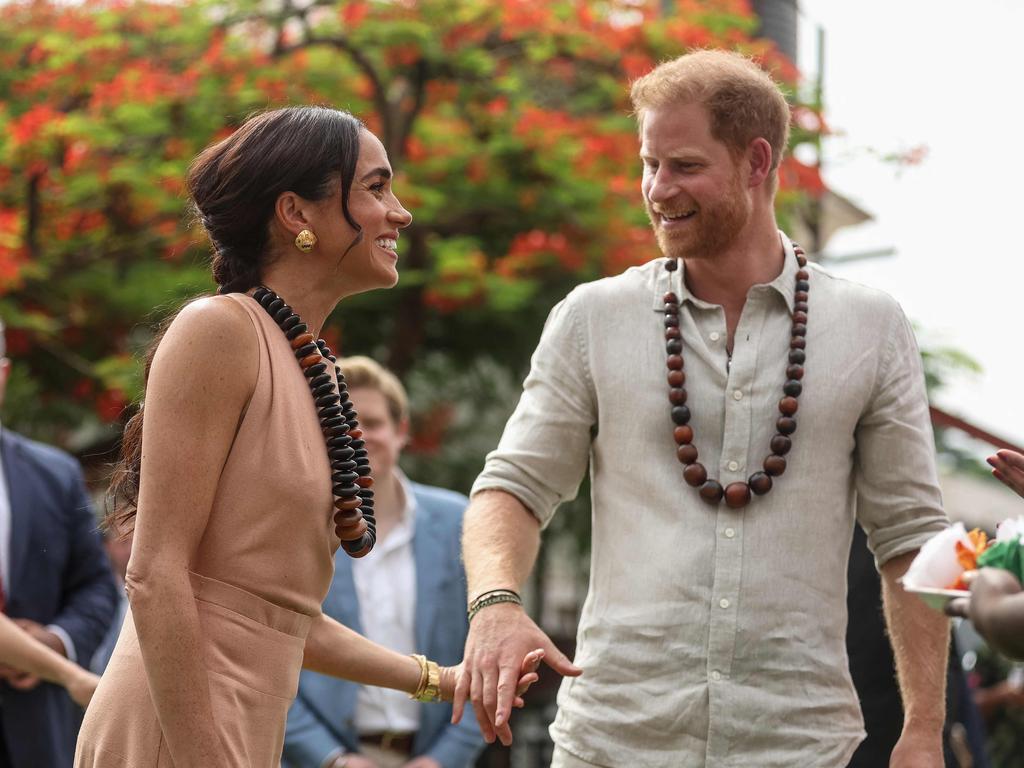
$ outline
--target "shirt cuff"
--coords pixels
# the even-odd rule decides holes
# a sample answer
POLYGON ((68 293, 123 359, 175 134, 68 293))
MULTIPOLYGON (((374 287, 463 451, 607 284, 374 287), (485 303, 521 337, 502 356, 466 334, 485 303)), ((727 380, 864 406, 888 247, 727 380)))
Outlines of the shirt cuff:
POLYGON ((345 748, 339 747, 327 754, 320 765, 320 768, 331 768, 337 758, 345 754, 345 748))
POLYGON ((55 624, 50 624, 45 628, 49 631, 58 636, 64 645, 66 657, 72 662, 77 663, 77 656, 75 646, 69 634, 61 627, 55 624))

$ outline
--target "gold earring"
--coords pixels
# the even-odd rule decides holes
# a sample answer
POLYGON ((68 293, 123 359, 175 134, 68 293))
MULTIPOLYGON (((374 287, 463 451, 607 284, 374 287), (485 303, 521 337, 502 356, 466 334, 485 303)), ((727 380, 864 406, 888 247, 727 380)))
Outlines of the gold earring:
POLYGON ((295 238, 295 244, 298 249, 303 252, 306 253, 310 252, 317 242, 317 238, 313 232, 308 229, 302 229, 295 238))

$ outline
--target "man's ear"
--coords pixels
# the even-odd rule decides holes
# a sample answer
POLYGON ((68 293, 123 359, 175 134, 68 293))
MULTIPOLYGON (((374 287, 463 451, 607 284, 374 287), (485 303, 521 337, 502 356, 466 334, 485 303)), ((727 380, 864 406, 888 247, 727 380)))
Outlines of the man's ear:
POLYGON ((283 228, 294 236, 304 229, 312 228, 310 216, 311 203, 295 193, 290 191, 284 191, 278 197, 275 204, 275 218, 283 228))
POLYGON ((748 186, 752 188, 762 185, 770 177, 772 165, 772 149, 769 141, 759 137, 751 141, 748 147, 749 177, 748 186))

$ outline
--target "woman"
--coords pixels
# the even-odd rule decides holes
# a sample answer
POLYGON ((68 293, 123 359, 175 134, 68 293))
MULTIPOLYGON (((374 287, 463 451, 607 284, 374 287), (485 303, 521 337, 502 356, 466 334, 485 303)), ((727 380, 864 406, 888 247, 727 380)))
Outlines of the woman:
MULTIPOLYGON (((344 386, 337 385, 329 349, 314 342, 326 318, 341 298, 397 283, 396 240, 412 219, 391 190, 392 174, 384 146, 350 114, 332 109, 303 107, 266 112, 249 120, 231 136, 201 153, 189 171, 188 186, 194 207, 214 246, 213 274, 219 295, 191 302, 171 322, 152 356, 144 408, 126 430, 123 462, 112 487, 118 502, 109 523, 134 529, 134 545, 125 580, 131 610, 80 734, 75 766, 269 768, 279 764, 286 715, 302 667, 362 683, 413 692, 423 700, 451 694, 457 670, 434 665, 382 649, 322 614, 319 606, 330 584, 339 533, 349 554, 362 556, 373 543, 372 495, 361 444, 344 386)), ((525 659, 521 690, 535 679, 536 655, 525 659)))
POLYGON ((97 676, 80 667, 33 638, 5 615, 0 614, 0 664, 10 667, 64 687, 75 702, 83 707, 87 707, 99 681, 97 676))

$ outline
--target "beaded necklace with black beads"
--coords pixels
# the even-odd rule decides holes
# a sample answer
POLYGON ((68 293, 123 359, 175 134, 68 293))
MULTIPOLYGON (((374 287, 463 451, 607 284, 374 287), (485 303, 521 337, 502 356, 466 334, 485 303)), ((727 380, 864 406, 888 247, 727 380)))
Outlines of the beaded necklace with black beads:
POLYGON ((345 552, 356 559, 370 553, 376 541, 376 525, 373 513, 373 482, 368 456, 344 377, 330 349, 322 339, 316 339, 299 317, 277 294, 261 285, 252 296, 269 314, 285 334, 302 369, 312 393, 331 464, 335 513, 334 517, 335 531, 345 552), (334 365, 338 385, 328 373, 328 364, 334 365))
MULTIPOLYGON (((698 451, 694 443, 694 431, 690 425, 691 413, 687 404, 686 378, 684 367, 682 334, 679 327, 679 298, 671 290, 663 296, 665 318, 669 397, 678 460, 685 465, 684 480, 691 486, 698 488, 701 498, 714 506, 724 499, 729 508, 743 508, 751 501, 752 494, 765 495, 773 488, 773 478, 783 474, 787 465, 785 455, 790 451, 797 424, 795 418, 804 372, 809 286, 809 274, 804 250, 793 244, 799 267, 796 276, 791 334, 783 396, 778 405, 781 415, 776 422, 777 433, 772 437, 769 445, 771 452, 763 462, 762 470, 755 472, 744 482, 731 483, 724 488, 717 480, 709 478, 706 468, 698 461, 698 451)), ((664 267, 670 274, 678 268, 677 259, 665 259, 664 267)))

